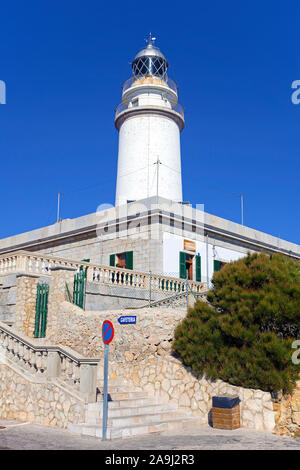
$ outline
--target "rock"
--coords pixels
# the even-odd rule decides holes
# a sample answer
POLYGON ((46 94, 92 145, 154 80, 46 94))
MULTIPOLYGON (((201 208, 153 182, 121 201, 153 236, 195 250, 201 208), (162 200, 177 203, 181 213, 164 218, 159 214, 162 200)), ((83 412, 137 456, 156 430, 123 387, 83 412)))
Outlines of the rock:
POLYGON ((168 341, 164 341, 161 343, 161 347, 165 350, 171 349, 171 343, 168 341))
POLYGON ((151 335, 148 339, 148 343, 157 346, 160 344, 160 340, 158 336, 154 335, 152 337, 151 335))
POLYGON ((264 426, 263 415, 261 413, 257 413, 254 417, 254 426, 256 430, 264 430, 264 426))
POLYGON ((161 383, 162 390, 163 390, 167 392, 169 391, 170 387, 170 380, 166 379, 162 379, 164 380, 161 383))
POLYGON ((265 411, 264 409, 263 413, 263 417, 264 425, 265 430, 269 431, 273 431, 273 430, 275 426, 275 421, 274 412, 270 411, 265 411))
POLYGON ((157 354, 160 356, 165 356, 166 355, 166 351, 163 349, 159 348, 158 350, 157 348, 157 354))
MULTIPOLYGON (((300 411, 299 411, 294 411, 292 415, 292 420, 294 424, 300 425, 300 411)), ((299 410, 299 408, 297 409, 299 410)))
POLYGON ((189 407, 190 405, 190 399, 188 395, 186 394, 188 393, 184 393, 180 396, 179 401, 179 406, 184 407, 189 407))
POLYGON ((125 360, 128 362, 132 362, 134 358, 133 354, 131 352, 127 351, 125 353, 125 360))
POLYGON ((243 389, 243 400, 245 401, 251 399, 252 399, 253 395, 253 391, 249 389, 243 389))
POLYGON ((251 399, 253 400, 247 400, 247 406, 249 410, 256 412, 262 412, 262 404, 260 400, 251 399))

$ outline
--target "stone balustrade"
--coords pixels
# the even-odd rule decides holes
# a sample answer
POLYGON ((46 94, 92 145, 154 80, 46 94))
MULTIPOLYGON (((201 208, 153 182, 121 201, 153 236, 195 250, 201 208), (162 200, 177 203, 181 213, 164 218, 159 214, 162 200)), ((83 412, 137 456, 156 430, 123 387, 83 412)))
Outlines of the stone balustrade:
POLYGON ((18 272, 23 272, 28 274, 47 275, 51 275, 51 269, 58 267, 68 267, 78 269, 82 265, 87 263, 78 262, 46 255, 40 255, 24 251, 12 252, 12 253, 0 256, 0 276, 18 272))
POLYGON ((0 353, 2 358, 6 358, 22 369, 41 378, 50 379, 57 378, 69 385, 76 391, 81 393, 87 401, 92 402, 96 400, 96 390, 97 368, 100 359, 93 359, 84 357, 74 351, 66 346, 62 346, 46 345, 43 339, 31 339, 21 334, 12 328, 0 322, 0 353))
MULTIPOLYGON (((20 251, 0 256, 0 276, 18 272, 47 276, 51 276, 51 271, 54 268, 64 267, 71 268, 75 270, 82 268, 87 270, 87 280, 91 282, 96 282, 112 285, 120 285, 124 287, 150 289, 149 283, 151 283, 151 291, 178 292, 185 291, 186 287, 185 280, 167 276, 160 274, 152 274, 130 270, 114 267, 93 264, 81 261, 76 261, 48 255, 40 255, 24 251, 20 251)), ((206 284, 194 281, 189 281, 189 285, 194 292, 199 293, 206 290, 206 284)))

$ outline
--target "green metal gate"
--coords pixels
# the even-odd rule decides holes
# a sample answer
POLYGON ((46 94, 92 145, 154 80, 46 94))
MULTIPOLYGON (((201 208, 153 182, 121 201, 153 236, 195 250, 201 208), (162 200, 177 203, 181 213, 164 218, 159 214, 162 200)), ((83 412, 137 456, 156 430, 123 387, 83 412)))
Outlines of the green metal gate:
POLYGON ((36 308, 35 321, 34 338, 44 338, 46 334, 47 320, 48 307, 49 287, 48 283, 42 284, 38 283, 37 285, 36 308))
POLYGON ((79 271, 79 272, 74 275, 73 294, 73 303, 83 309, 84 307, 85 296, 85 292, 86 276, 87 270, 81 267, 79 271))

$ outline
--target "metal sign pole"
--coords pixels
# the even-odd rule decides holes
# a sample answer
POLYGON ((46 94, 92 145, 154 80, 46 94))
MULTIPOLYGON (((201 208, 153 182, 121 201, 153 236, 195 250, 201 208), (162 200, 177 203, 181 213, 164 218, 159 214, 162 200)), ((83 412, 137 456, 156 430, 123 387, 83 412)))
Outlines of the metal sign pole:
POLYGON ((103 441, 106 440, 107 423, 108 405, 108 370, 109 348, 109 344, 105 344, 104 347, 104 384, 103 403, 103 407, 102 438, 103 441))
POLYGON ((151 307, 151 271, 149 271, 149 307, 151 307))
POLYGON ((105 320, 102 325, 102 338, 104 345, 104 379, 103 402, 102 425, 102 440, 106 440, 107 426, 108 404, 108 370, 109 348, 109 344, 114 337, 114 328, 112 322, 108 320, 105 320))

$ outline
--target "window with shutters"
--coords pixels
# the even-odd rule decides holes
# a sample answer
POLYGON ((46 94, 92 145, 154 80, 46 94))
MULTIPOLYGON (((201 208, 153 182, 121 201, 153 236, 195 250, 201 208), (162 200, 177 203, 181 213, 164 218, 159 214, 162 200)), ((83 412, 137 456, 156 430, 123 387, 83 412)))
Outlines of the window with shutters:
POLYGON ((116 267, 123 268, 125 269, 126 267, 126 253, 120 253, 122 254, 117 254, 116 257, 117 258, 116 267))
POLYGON ((114 254, 110 255, 110 266, 114 266, 119 268, 128 269, 133 269, 133 251, 129 251, 127 252, 120 253, 118 254, 114 254))

